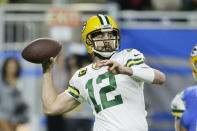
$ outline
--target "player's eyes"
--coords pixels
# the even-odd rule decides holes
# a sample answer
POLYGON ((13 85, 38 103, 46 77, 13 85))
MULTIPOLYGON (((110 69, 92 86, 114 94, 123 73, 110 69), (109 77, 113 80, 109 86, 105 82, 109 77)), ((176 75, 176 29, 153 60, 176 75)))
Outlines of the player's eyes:
POLYGON ((98 35, 97 38, 103 38, 103 35, 98 35))
POLYGON ((102 33, 96 33, 93 38, 96 40, 110 39, 114 39, 115 37, 113 33, 111 32, 106 34, 102 33))
POLYGON ((115 38, 116 37, 112 34, 111 34, 107 37, 111 38, 115 38))

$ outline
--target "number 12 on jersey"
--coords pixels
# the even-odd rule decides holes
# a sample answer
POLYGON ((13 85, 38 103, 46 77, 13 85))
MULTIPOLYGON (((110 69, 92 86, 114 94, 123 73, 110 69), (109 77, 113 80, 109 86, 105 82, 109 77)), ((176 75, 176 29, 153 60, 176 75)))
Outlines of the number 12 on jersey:
POLYGON ((93 84, 92 85, 93 79, 88 80, 88 82, 86 84, 86 89, 88 89, 88 93, 91 100, 94 106, 96 113, 99 113, 103 108, 103 110, 110 107, 118 105, 123 103, 123 101, 121 95, 118 95, 114 96, 114 99, 108 101, 107 99, 107 95, 106 94, 112 91, 115 91, 117 87, 115 79, 115 77, 112 73, 108 72, 105 73, 100 75, 96 78, 96 84, 99 84, 103 82, 101 81, 108 78, 109 80, 109 85, 102 87, 99 92, 101 103, 101 105, 97 104, 97 102, 95 98, 93 84), (102 108, 101 106, 102 104, 102 108))

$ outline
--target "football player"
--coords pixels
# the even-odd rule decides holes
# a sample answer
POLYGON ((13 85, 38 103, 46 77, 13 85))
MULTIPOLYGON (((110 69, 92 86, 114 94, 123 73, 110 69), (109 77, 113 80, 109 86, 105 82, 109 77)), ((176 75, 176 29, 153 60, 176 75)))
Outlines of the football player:
MULTIPOLYGON (((175 117, 175 127, 176 131, 197 131, 197 86, 194 86, 187 88, 180 93, 177 94, 173 100, 171 104, 172 113, 175 117)), ((190 61, 191 66, 193 75, 195 80, 197 81, 197 45, 195 45, 193 49, 191 54, 190 61)))
POLYGON ((42 99, 44 107, 44 112, 48 114, 56 114, 68 112, 83 102, 88 102, 91 106, 94 116, 95 116, 94 131, 146 131, 148 130, 144 100, 143 88, 144 82, 147 82, 155 84, 163 84, 165 81, 165 74, 157 70, 152 68, 145 64, 145 59, 142 53, 135 49, 126 49, 119 52, 120 40, 120 35, 118 27, 115 21, 110 16, 102 15, 96 15, 98 16, 93 16, 87 20, 83 28, 82 37, 88 52, 94 56, 94 63, 91 64, 77 71, 70 80, 68 89, 63 93, 58 96, 53 87, 52 70, 54 58, 49 59, 52 61, 43 64, 42 96, 42 99))

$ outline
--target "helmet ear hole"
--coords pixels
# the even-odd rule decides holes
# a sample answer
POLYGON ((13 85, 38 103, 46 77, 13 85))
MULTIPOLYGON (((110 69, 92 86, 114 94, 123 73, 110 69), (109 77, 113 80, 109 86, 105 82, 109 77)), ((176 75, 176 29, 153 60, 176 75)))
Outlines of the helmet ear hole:
POLYGON ((117 36, 117 31, 112 31, 113 35, 116 36, 117 36))

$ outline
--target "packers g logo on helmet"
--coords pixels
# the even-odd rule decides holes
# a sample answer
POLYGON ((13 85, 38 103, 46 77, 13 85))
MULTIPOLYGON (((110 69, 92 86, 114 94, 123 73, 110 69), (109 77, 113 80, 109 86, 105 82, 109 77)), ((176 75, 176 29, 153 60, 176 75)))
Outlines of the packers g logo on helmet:
POLYGON ((194 79, 197 81, 197 44, 193 47, 190 57, 190 64, 191 66, 194 79))
POLYGON ((87 49, 90 54, 94 53, 92 52, 96 52, 98 53, 95 48, 95 44, 93 38, 92 39, 92 34, 99 32, 112 32, 116 35, 115 50, 118 50, 119 48, 119 42, 120 38, 119 31, 118 27, 116 23, 112 18, 108 16, 102 15, 98 14, 100 15, 90 17, 86 22, 85 26, 83 27, 82 38, 87 49))

